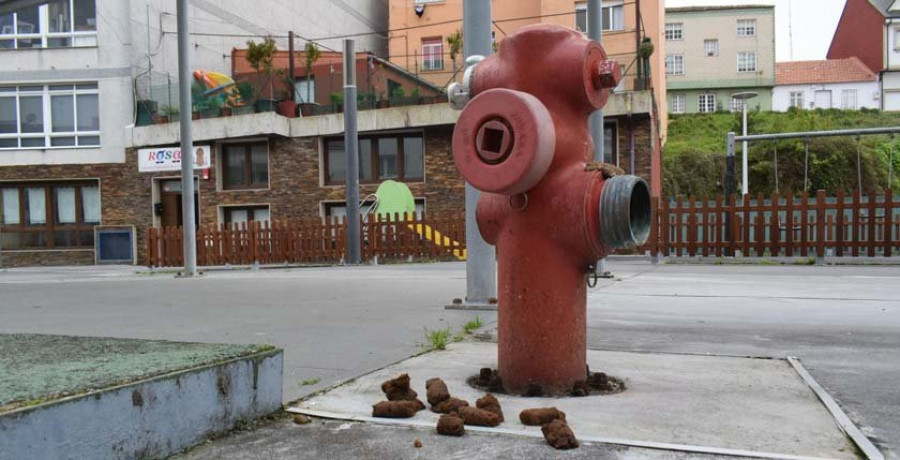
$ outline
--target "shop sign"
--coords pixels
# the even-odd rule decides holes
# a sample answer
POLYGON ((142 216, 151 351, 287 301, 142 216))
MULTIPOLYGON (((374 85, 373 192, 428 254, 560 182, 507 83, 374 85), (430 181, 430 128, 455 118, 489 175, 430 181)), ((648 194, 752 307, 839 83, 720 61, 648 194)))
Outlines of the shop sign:
MULTIPOLYGON (((138 167, 140 172, 181 171, 181 147, 160 147, 162 148, 142 149, 138 150, 138 167)), ((207 169, 211 167, 211 151, 209 146, 194 146, 194 169, 197 170, 207 169)))

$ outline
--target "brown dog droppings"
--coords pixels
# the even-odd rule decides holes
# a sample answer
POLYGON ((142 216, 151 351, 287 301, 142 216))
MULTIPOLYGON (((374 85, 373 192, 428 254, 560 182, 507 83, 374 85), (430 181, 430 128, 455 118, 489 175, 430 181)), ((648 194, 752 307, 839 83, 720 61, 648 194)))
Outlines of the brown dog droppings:
POLYGON ((554 407, 549 408, 524 409, 520 414, 520 420, 524 425, 537 426, 547 424, 555 420, 566 420, 566 414, 554 407))
POLYGON ((381 388, 389 401, 415 400, 417 397, 417 393, 410 388, 410 379, 408 374, 402 374, 395 378, 382 383, 381 388))
POLYGON ((479 377, 478 382, 480 385, 487 386, 490 382, 492 375, 493 377, 493 372, 491 368, 481 368, 479 373, 479 377))
POLYGON ((491 394, 488 394, 483 397, 478 399, 476 402, 476 407, 487 411, 496 414, 499 418, 502 423, 504 420, 504 418, 501 407, 499 402, 495 396, 491 394))
POLYGON ((449 389, 443 380, 439 378, 433 378, 426 381, 426 395, 428 403, 433 406, 450 399, 449 389))
POLYGON ((422 447, 422 443, 420 439, 418 438, 417 437, 414 441, 414 447, 416 448, 420 448, 422 447))
POLYGON ((496 414, 492 412, 474 407, 465 406, 459 408, 457 411, 460 417, 466 425, 470 425, 494 427, 501 423, 501 418, 496 414))
POLYGON ((378 403, 373 406, 373 417, 394 418, 409 418, 414 416, 420 409, 421 402, 416 400, 417 401, 383 401, 378 403))
POLYGON ((572 431, 564 420, 558 419, 546 424, 544 424, 541 429, 545 439, 549 444, 556 449, 570 449, 579 447, 579 444, 572 431))
POLYGON ((573 386, 573 390, 571 395, 575 397, 582 397, 586 396, 590 394, 590 389, 586 381, 577 381, 573 386))
POLYGON ((437 413, 443 414, 447 414, 458 411, 459 408, 464 407, 469 405, 467 401, 460 399, 452 397, 438 404, 431 407, 431 411, 437 413))
POLYGON ((296 424, 306 424, 310 423, 311 420, 306 416, 302 414, 295 414, 293 418, 293 422, 296 424))
POLYGON ((530 397, 538 397, 543 396, 543 390, 540 384, 536 383, 530 383, 527 388, 525 396, 530 397))
POLYGON ((455 415, 449 415, 445 414, 440 417, 437 423, 437 432, 442 435, 455 436, 462 436, 465 432, 463 419, 455 415))
POLYGON ((504 391, 502 380, 498 373, 494 371, 488 383, 488 390, 495 392, 500 392, 504 391))

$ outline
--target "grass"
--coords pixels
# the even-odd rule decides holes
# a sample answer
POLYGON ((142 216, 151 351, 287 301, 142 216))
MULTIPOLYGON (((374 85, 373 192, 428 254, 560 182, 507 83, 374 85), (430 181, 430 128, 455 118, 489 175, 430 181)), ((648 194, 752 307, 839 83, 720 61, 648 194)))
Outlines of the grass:
POLYGON ((436 329, 432 330, 425 327, 425 343, 423 347, 430 350, 446 350, 446 344, 450 342, 451 334, 450 326, 445 329, 436 329))
POLYGON ((481 316, 476 316, 475 319, 471 320, 467 322, 463 325, 463 330, 465 334, 470 334, 483 326, 483 322, 480 317, 481 316))
POLYGON ((299 383, 300 386, 308 386, 315 385, 321 382, 321 378, 317 377, 313 378, 304 380, 299 383))

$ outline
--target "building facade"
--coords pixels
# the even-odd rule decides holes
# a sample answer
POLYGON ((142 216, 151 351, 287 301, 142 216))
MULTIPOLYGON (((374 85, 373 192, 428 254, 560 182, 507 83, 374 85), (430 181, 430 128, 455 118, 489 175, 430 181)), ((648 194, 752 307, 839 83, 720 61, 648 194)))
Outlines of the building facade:
POLYGON ((866 66, 880 75, 880 109, 893 111, 900 110, 900 3, 893 0, 847 0, 827 55, 828 59, 843 59, 853 57, 860 59, 866 66))
POLYGON ((664 32, 666 44, 665 68, 668 92, 668 110, 670 114, 691 113, 704 113, 740 110, 742 102, 735 94, 754 91, 758 95, 748 101, 749 107, 765 110, 772 110, 772 89, 775 84, 775 21, 773 6, 741 6, 737 7, 692 7, 667 9, 664 32))
MULTIPOLYGON (((667 121, 664 70, 665 43, 662 39, 661 25, 665 16, 663 0, 604 0, 603 5, 603 45, 609 57, 618 61, 623 70, 622 84, 616 89, 604 111, 606 118, 606 158, 630 173, 638 174, 649 181, 654 195, 661 194, 661 151, 665 141, 667 121), (639 74, 638 54, 645 38, 655 49, 647 61, 647 72, 639 74)), ((462 29, 462 1, 428 0, 393 0, 389 8, 389 55, 392 62, 442 87, 460 78, 463 62, 462 49, 455 55, 448 39, 462 29)), ((557 24, 586 32, 588 2, 572 0, 493 0, 492 5, 494 47, 502 46, 503 37, 525 26, 536 24, 557 24)))
POLYGON ((793 107, 800 109, 823 109, 836 108, 845 110, 872 109, 880 108, 880 93, 878 76, 868 68, 857 57, 837 60, 803 61, 776 63, 776 85, 773 91, 773 111, 785 111, 793 107))

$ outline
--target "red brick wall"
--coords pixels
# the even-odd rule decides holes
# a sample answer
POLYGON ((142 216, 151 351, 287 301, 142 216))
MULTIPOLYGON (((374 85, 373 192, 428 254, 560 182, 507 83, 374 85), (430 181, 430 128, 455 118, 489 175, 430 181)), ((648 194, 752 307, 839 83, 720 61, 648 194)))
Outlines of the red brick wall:
POLYGON ((827 55, 827 59, 841 59, 856 56, 872 70, 878 72, 884 69, 884 40, 883 36, 884 24, 884 18, 879 11, 866 0, 847 0, 845 7, 827 55))

